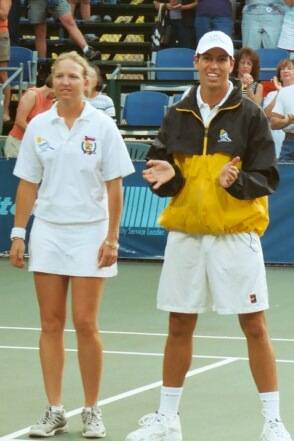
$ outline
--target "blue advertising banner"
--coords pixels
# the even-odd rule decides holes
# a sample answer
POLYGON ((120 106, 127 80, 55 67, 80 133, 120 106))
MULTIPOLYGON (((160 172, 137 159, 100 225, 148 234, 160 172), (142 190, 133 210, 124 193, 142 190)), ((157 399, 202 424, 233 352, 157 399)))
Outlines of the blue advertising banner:
MULTIPOLYGON (((156 222, 161 211, 168 203, 168 198, 159 198, 151 192, 142 177, 142 172, 145 162, 136 160, 135 165, 136 173, 124 179, 124 208, 122 216, 120 232, 120 257, 135 259, 153 259, 162 258, 166 241, 166 232, 156 222)), ((270 198, 270 211, 271 223, 262 240, 265 259, 266 263, 294 264, 294 164, 279 164, 281 180, 278 190, 270 198)), ((15 208, 14 201, 18 179, 12 175, 15 161, 11 160, 0 159, 0 253, 6 252, 10 246, 9 234, 12 227, 15 208)))

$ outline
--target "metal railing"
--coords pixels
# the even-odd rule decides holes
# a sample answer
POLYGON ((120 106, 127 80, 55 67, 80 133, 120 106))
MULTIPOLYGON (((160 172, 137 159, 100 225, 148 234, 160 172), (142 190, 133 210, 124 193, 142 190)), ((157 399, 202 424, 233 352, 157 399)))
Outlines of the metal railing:
POLYGON ((4 96, 4 92, 5 88, 12 84, 13 81, 18 78, 18 102, 20 99, 22 94, 23 86, 23 62, 22 64, 21 62, 19 67, 0 67, 0 71, 2 71, 13 72, 11 76, 9 76, 5 82, 1 83, 0 84, 0 135, 2 135, 3 127, 3 118, 4 96))

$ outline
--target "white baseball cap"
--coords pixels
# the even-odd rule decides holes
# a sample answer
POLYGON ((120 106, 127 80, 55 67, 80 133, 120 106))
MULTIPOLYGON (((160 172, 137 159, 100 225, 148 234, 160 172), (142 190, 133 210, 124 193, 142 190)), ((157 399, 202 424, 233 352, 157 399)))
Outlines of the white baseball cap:
POLYGON ((204 34, 200 39, 196 48, 195 55, 202 54, 213 48, 220 48, 224 50, 230 57, 234 57, 234 48, 232 40, 228 35, 221 31, 211 31, 204 34))

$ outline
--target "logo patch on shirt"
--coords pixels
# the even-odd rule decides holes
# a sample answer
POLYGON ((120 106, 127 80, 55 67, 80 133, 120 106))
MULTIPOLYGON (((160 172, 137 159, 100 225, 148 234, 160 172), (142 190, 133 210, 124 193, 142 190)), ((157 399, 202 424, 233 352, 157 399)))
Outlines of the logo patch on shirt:
POLYGON ((257 303, 257 301, 256 294, 253 294, 253 293, 249 295, 250 303, 253 303, 251 304, 257 303))
POLYGON ((232 141, 229 136, 227 132, 225 131, 227 130, 221 129, 220 130, 219 137, 217 141, 218 142, 232 142, 232 141))
POLYGON ((56 150, 52 147, 51 147, 47 140, 39 136, 36 136, 35 139, 35 143, 37 148, 40 152, 44 152, 50 150, 56 150))
POLYGON ((84 139, 84 140, 81 145, 82 150, 84 153, 89 155, 97 153, 96 152, 96 139, 92 137, 85 136, 84 139))

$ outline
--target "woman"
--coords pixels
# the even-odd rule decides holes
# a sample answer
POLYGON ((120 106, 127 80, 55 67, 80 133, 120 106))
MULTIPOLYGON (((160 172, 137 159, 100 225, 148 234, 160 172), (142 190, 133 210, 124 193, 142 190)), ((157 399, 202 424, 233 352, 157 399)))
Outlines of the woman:
MULTIPOLYGON (((279 93, 282 88, 289 86, 294 83, 294 60, 284 59, 277 65, 277 74, 272 80, 276 90, 269 92, 264 99, 263 105, 265 113, 269 120, 271 121, 272 111, 276 103, 277 98, 279 93)), ((278 130, 272 130, 273 138, 275 142, 276 154, 277 158, 279 158, 283 142, 285 137, 285 133, 282 129, 278 130)))
POLYGON ((86 98, 91 105, 97 109, 102 110, 111 117, 115 119, 115 109, 113 101, 110 97, 106 95, 101 92, 103 81, 101 72, 98 66, 94 65, 89 67, 88 74, 88 87, 86 93, 86 98))
POLYGON ((6 158, 13 158, 17 157, 23 136, 28 123, 34 116, 47 110, 52 106, 54 95, 52 88, 52 78, 50 74, 44 85, 40 87, 33 87, 27 90, 20 100, 18 106, 14 124, 6 140, 4 148, 4 153, 6 158))
POLYGON ((11 264, 19 268, 24 267, 25 231, 29 216, 33 208, 35 217, 30 237, 29 250, 29 271, 33 271, 41 318, 40 357, 48 403, 44 416, 30 430, 30 435, 47 437, 68 429, 61 397, 61 388, 64 357, 63 336, 66 317, 66 306, 67 288, 71 285, 73 321, 77 337, 78 357, 84 392, 84 407, 82 412, 83 436, 93 438, 105 436, 105 429, 97 403, 102 365, 102 349, 96 322, 105 279, 117 274, 117 266, 119 223, 122 207, 122 178, 134 170, 125 145, 115 124, 109 117, 95 109, 83 99, 87 84, 88 62, 75 52, 60 54, 52 67, 53 87, 57 100, 56 104, 48 111, 38 115, 29 124, 22 142, 14 173, 20 180, 16 198, 15 226, 11 232, 12 244, 10 255, 11 264))
POLYGON ((235 58, 235 63, 234 67, 233 74, 236 77, 241 81, 242 85, 242 93, 259 105, 261 104, 263 96, 263 88, 262 84, 258 83, 259 70, 260 68, 259 58, 256 52, 250 48, 241 48, 235 58))
POLYGON ((277 130, 283 129, 285 136, 279 158, 280 161, 294 161, 294 60, 288 60, 288 63, 284 67, 284 77, 287 83, 278 93, 274 107, 272 108, 271 119, 271 125, 272 129, 277 130))

